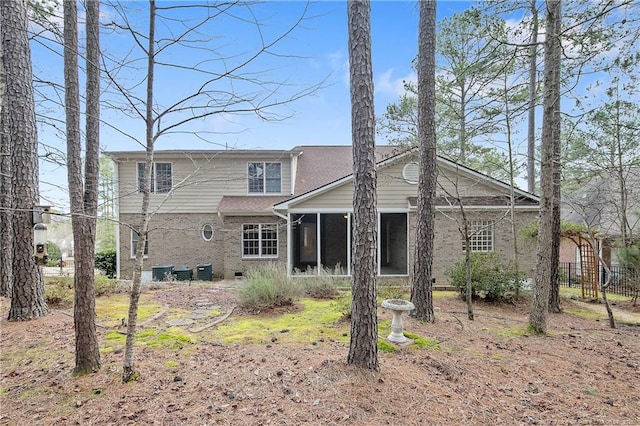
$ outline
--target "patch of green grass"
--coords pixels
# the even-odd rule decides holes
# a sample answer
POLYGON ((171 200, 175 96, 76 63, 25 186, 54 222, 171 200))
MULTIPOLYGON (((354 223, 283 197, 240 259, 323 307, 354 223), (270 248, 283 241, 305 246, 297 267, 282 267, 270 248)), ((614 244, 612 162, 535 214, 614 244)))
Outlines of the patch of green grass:
POLYGON ((60 351, 60 347, 59 343, 50 338, 43 337, 43 338, 24 346, 19 346, 13 347, 10 345, 3 347, 0 356, 0 365, 2 365, 3 369, 20 368, 28 364, 36 365, 40 368, 47 369, 51 367, 55 363, 61 362, 62 358, 73 362, 73 354, 65 351, 60 351))
POLYGON ((403 335, 408 338, 413 340, 411 347, 418 348, 427 348, 436 350, 440 350, 441 348, 438 342, 433 339, 429 339, 414 333, 403 331, 403 335))
MULTIPOLYGON (((122 294, 106 297, 96 298, 96 315, 99 323, 107 327, 114 327, 120 325, 123 318, 128 318, 129 302, 129 296, 122 294)), ((151 301, 151 297, 147 294, 143 294, 140 298, 138 308, 137 319, 138 323, 145 321, 162 311, 163 307, 160 305, 151 301)))
MULTIPOLYGON (((413 343, 407 347, 416 349, 425 348, 439 350, 441 349, 437 341, 432 339, 429 339, 414 333, 403 330, 403 335, 408 338, 413 340, 413 343)), ((388 336, 391 332, 391 320, 385 320, 379 322, 378 327, 378 331, 379 335, 384 336, 388 336)))
MULTIPOLYGON (((138 346, 146 346, 156 348, 162 348, 181 349, 199 341, 198 337, 189 333, 185 333, 185 331, 179 327, 172 327, 162 332, 154 329, 143 329, 138 331, 136 335, 136 340, 135 344, 138 346)), ((104 345, 100 352, 105 353, 113 352, 116 349, 123 349, 126 341, 126 336, 114 330, 105 333, 104 345)))
POLYGON ((582 392, 586 395, 593 396, 598 396, 598 392, 592 389, 586 389, 582 392))
POLYGON ((602 314, 591 310, 582 308, 572 304, 572 305, 564 307, 564 312, 584 319, 591 320, 607 320, 607 315, 602 313, 602 314))
POLYGON ((378 350, 379 351, 383 353, 392 353, 396 352, 397 348, 395 345, 389 342, 382 338, 378 338, 377 342, 377 346, 378 350))
POLYGON ((527 327, 521 326, 513 326, 511 327, 503 327, 499 328, 498 332, 499 336, 506 338, 517 338, 525 336, 529 334, 527 327))
POLYGON ((459 293, 455 291, 435 291, 431 294, 433 299, 444 298, 457 298, 459 297, 459 293))
POLYGON ((296 343, 314 342, 320 339, 342 341, 348 341, 348 337, 342 336, 348 329, 348 323, 336 327, 336 323, 343 315, 335 306, 331 300, 301 299, 300 304, 304 305, 302 310, 298 312, 284 313, 273 317, 265 316, 242 316, 228 319, 212 332, 216 339, 226 344, 241 343, 264 343, 276 340, 281 342, 296 343))
POLYGON ((174 360, 167 360, 166 362, 165 360, 164 366, 168 368, 174 368, 179 366, 180 364, 178 361, 174 360))
MULTIPOLYGON (((571 298, 580 300, 582 297, 582 293, 580 288, 576 288, 560 287, 560 296, 564 298, 571 299, 571 298)), ((611 302, 626 302, 631 300, 631 297, 618 295, 616 294, 612 294, 607 292, 607 299, 611 302)), ((602 302, 601 294, 599 291, 599 301, 602 302)))

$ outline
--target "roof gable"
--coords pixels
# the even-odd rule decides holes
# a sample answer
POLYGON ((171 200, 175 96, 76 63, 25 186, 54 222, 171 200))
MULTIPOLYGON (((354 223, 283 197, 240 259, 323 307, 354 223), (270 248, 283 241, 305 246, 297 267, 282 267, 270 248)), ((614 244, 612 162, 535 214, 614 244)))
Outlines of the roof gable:
MULTIPOLYGON (((314 152, 310 159, 323 159, 317 163, 308 160, 297 172, 310 179, 315 176, 320 177, 314 186, 305 181, 301 186, 304 190, 296 189, 294 197, 273 206, 278 210, 285 210, 298 203, 310 199, 353 180, 353 166, 350 146, 335 147, 324 146, 315 148, 321 152, 314 152), (348 173, 336 179, 330 180, 330 177, 347 171, 346 158, 349 162, 348 173), (339 160, 340 166, 335 168, 331 163, 339 160), (340 161, 335 155, 341 152, 344 154, 340 161), (345 148, 348 148, 349 154, 347 157, 345 148), (343 149, 340 152, 337 148, 343 149)), ((507 184, 489 176, 439 156, 436 158, 438 168, 445 168, 470 178, 475 179, 502 191, 509 192, 511 187, 507 184)), ((388 167, 417 153, 418 149, 414 148, 406 150, 393 146, 376 146, 376 157, 378 170, 388 167)), ((514 187, 514 193, 520 204, 537 205, 540 199, 535 195, 514 187)), ((300 160, 304 155, 305 147, 297 147, 302 153, 300 160)))

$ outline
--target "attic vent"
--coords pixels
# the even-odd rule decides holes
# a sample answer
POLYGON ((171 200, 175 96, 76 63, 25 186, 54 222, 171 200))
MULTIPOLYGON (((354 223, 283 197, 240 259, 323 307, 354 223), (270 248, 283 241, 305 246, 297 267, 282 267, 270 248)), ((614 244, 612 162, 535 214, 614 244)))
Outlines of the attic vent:
POLYGON ((402 172, 403 177, 407 183, 412 184, 418 184, 419 178, 419 164, 414 162, 405 165, 402 172))

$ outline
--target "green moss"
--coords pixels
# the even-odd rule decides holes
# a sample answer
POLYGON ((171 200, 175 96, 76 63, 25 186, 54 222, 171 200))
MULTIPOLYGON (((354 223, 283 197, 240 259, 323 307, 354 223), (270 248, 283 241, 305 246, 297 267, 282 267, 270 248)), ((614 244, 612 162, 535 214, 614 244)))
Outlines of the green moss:
POLYGON ((388 342, 384 339, 379 338, 377 342, 377 345, 378 351, 385 353, 392 353, 396 352, 397 348, 394 344, 388 342))
MULTIPOLYGON (((97 298, 96 301, 96 315, 99 322, 107 327, 115 327, 121 324, 123 319, 128 318, 129 302, 129 296, 123 294, 97 298)), ((151 301, 151 296, 147 294, 142 294, 138 303, 137 319, 138 323, 145 321, 162 311, 163 306, 151 301)))
POLYGON ((529 334, 529 331, 527 327, 517 326, 512 327, 503 327, 499 329, 498 333, 501 337, 510 338, 516 338, 525 336, 529 334))
POLYGON ((263 316, 256 317, 252 316, 242 316, 229 319, 211 332, 214 338, 226 344, 241 343, 264 343, 277 341, 291 343, 301 343, 317 341, 321 339, 328 340, 347 341, 348 337, 342 335, 348 330, 348 324, 336 325, 337 322, 343 315, 333 303, 329 300, 301 299, 302 310, 298 312, 284 313, 273 317, 263 316))
POLYGON ((591 396, 598 396, 598 392, 592 389, 586 389, 582 392, 585 394, 591 396))
POLYGON ((584 319, 591 320, 605 320, 608 318, 606 314, 600 313, 587 309, 582 308, 574 305, 570 306, 564 307, 564 312, 584 319))
POLYGON ((174 368, 179 366, 180 364, 178 361, 174 360, 168 360, 163 364, 168 368, 174 368))
POLYGON ((404 331, 403 334, 406 337, 413 340, 411 347, 416 348, 427 348, 431 349, 440 350, 441 348, 438 342, 433 339, 429 339, 414 333, 404 331))
MULTIPOLYGON (((560 287, 560 296, 564 298, 571 299, 576 299, 578 300, 582 298, 582 291, 580 288, 576 288, 560 287)), ((607 299, 611 302, 627 302, 631 300, 631 297, 618 295, 616 294, 607 293, 607 299)), ((601 295, 599 292, 599 301, 603 302, 602 301, 601 295)))

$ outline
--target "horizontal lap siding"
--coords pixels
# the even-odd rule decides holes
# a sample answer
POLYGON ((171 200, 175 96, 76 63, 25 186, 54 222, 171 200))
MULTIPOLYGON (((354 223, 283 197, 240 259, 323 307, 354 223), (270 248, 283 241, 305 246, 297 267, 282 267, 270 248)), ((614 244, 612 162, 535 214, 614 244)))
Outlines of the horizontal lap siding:
MULTIPOLYGON (((407 162, 400 162, 378 170, 377 188, 378 208, 383 209, 401 209, 408 208, 408 197, 417 197, 418 185, 408 183, 403 177, 403 168, 407 162)), ((470 195, 491 195, 504 194, 504 192, 492 187, 477 179, 464 176, 458 177, 456 182, 452 171, 439 169, 437 195, 447 195, 443 188, 451 194, 456 194, 456 185, 461 196, 470 195)), ((353 201, 353 182, 349 181, 307 200, 294 204, 293 209, 324 208, 330 208, 351 209, 353 201)))
MULTIPOLYGON (((168 213, 204 213, 215 212, 220 201, 224 195, 247 196, 247 162, 252 161, 281 162, 282 166, 281 170, 282 190, 284 194, 290 193, 291 167, 289 159, 284 160, 274 160, 218 159, 187 158, 173 159, 156 158, 155 162, 173 162, 173 182, 175 189, 170 198, 165 194, 152 194, 150 201, 150 211, 157 210, 168 213)), ((135 213, 141 209, 142 194, 137 192, 137 161, 133 160, 119 163, 119 209, 122 214, 135 213)))

